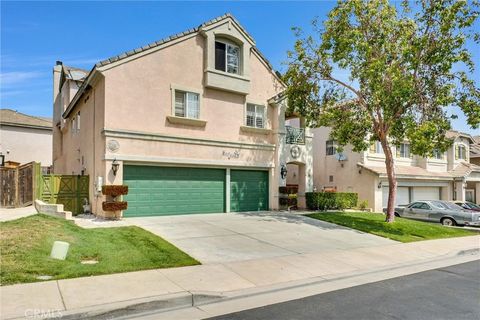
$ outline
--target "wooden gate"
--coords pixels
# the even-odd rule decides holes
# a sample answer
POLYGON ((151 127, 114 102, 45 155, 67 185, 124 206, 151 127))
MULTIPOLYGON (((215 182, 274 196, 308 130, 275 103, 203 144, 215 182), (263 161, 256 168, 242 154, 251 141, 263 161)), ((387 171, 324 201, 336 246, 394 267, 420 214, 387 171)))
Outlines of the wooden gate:
POLYGON ((79 214, 83 213, 83 205, 84 200, 89 198, 89 176, 69 175, 58 175, 52 174, 50 175, 44 175, 40 176, 37 192, 39 199, 47 203, 56 204, 63 204, 66 211, 70 211, 74 214, 79 214))
POLYGON ((0 168, 0 184, 1 188, 0 191, 1 207, 24 207, 33 204, 34 198, 34 191, 36 183, 40 174, 40 163, 31 162, 15 168, 6 168, 4 167, 0 168))

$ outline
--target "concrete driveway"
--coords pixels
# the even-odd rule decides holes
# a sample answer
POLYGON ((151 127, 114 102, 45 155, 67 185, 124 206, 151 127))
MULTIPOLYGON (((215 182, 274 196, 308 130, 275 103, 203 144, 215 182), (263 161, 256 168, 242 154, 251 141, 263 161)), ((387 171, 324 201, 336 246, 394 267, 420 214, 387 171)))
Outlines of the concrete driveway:
POLYGON ((397 242, 388 239, 375 236, 306 217, 298 214, 271 212, 253 213, 232 213, 132 218, 125 219, 131 224, 139 226, 167 240, 204 264, 221 263, 275 257, 323 252, 333 250, 347 250, 356 248, 389 245, 397 242))

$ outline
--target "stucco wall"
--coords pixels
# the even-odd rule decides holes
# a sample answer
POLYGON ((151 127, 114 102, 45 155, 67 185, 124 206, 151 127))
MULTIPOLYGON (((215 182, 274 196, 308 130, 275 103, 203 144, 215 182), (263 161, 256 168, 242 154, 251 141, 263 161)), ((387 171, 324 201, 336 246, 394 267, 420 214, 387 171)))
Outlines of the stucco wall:
POLYGON ((41 162, 42 166, 50 166, 52 163, 52 130, 39 129, 1 125, 0 128, 0 151, 5 157, 5 161, 12 161, 19 162, 22 164, 27 163, 32 161, 41 162))

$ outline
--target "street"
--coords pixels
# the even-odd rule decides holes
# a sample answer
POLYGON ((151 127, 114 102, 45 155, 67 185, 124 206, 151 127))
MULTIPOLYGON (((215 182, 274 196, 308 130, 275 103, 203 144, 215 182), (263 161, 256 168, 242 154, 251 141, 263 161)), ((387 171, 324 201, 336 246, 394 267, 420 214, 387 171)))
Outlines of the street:
POLYGON ((278 320, 309 319, 366 319, 370 320, 379 319, 450 319, 480 319, 480 281, 479 277, 480 269, 479 261, 462 264, 364 285, 322 294, 305 298, 211 318, 209 320, 272 319, 278 320))

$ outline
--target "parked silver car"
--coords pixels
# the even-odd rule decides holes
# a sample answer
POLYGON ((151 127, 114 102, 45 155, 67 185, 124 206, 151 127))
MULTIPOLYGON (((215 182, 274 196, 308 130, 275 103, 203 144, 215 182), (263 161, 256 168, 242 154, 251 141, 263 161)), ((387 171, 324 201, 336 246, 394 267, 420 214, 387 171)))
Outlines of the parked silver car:
POLYGON ((451 202, 438 200, 427 200, 423 201, 416 201, 411 203, 405 207, 395 207, 395 215, 402 217, 426 221, 439 222, 447 226, 461 225, 480 226, 480 212, 477 212, 465 209, 451 202))

